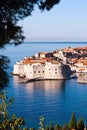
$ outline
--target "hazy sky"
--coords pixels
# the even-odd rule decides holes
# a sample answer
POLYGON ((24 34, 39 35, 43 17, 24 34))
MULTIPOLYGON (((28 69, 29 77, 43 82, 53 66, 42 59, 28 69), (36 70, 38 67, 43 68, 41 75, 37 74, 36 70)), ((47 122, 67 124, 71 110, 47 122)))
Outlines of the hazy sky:
POLYGON ((51 11, 46 11, 42 12, 38 9, 37 8, 33 11, 32 16, 27 18, 23 21, 20 22, 20 23, 23 27, 24 33, 26 37, 25 41, 87 41, 87 0, 61 0, 61 2, 53 8, 52 7, 51 11))

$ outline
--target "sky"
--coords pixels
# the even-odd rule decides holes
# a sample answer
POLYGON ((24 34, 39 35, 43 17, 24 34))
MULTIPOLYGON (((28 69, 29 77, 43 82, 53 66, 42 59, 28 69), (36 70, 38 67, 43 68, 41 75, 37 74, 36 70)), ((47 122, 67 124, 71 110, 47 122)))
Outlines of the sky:
POLYGON ((26 18, 22 21, 20 21, 21 26, 23 26, 23 28, 24 34, 26 38, 25 41, 36 42, 47 42, 45 41, 52 42, 57 42, 64 41, 62 42, 74 41, 78 42, 79 41, 84 42, 82 41, 87 41, 87 0, 60 0, 60 3, 54 6, 50 11, 46 11, 42 12, 36 7, 34 11, 33 11, 31 16, 26 18))

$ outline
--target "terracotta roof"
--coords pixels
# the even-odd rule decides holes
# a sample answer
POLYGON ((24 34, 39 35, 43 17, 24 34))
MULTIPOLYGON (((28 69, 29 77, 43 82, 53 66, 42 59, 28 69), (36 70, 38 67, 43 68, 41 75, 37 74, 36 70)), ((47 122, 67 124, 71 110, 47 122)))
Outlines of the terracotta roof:
POLYGON ((87 46, 83 47, 74 48, 74 50, 87 50, 87 46))
POLYGON ((43 64, 47 61, 52 61, 48 58, 46 58, 36 59, 34 61, 34 59, 27 58, 23 60, 23 63, 26 64, 30 64, 39 63, 43 64))
POLYGON ((24 62, 22 63, 27 64, 31 62, 31 59, 27 58, 22 61, 24 62))
POLYGON ((46 57, 41 59, 42 60, 50 61, 49 60, 51 59, 46 57))
POLYGON ((79 63, 83 63, 83 65, 87 65, 87 59, 83 58, 79 58, 81 59, 77 60, 77 65, 79 63))
POLYGON ((27 58, 23 60, 23 64, 35 64, 36 63, 45 64, 45 62, 48 62, 46 61, 53 63, 54 64, 58 64, 58 61, 53 60, 49 58, 45 58, 37 59, 34 60, 29 58, 27 58))
POLYGON ((87 61, 85 61, 84 60, 83 65, 87 65, 87 61))

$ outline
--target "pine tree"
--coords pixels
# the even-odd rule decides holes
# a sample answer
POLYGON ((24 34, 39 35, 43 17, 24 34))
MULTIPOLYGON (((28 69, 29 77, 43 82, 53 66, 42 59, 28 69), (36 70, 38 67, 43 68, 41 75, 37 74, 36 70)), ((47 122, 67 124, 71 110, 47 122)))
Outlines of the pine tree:
POLYGON ((23 130, 28 130, 28 128, 23 128, 23 130))
POLYGON ((54 130, 53 123, 50 123, 49 130, 54 130))
POLYGON ((61 130, 60 124, 59 126, 58 123, 55 127, 55 130, 61 130))
POLYGON ((30 128, 30 130, 35 130, 35 128, 30 128))
POLYGON ((69 123, 69 129, 77 129, 77 123, 75 115, 75 113, 73 113, 71 119, 69 123))
POLYGON ((49 128, 50 127, 46 126, 45 130, 49 130, 49 128))
POLYGON ((78 130, 84 130, 84 123, 82 118, 81 116, 77 123, 77 126, 78 130))
POLYGON ((69 130, 69 128, 67 124, 64 124, 63 128, 61 129, 64 130, 69 130))

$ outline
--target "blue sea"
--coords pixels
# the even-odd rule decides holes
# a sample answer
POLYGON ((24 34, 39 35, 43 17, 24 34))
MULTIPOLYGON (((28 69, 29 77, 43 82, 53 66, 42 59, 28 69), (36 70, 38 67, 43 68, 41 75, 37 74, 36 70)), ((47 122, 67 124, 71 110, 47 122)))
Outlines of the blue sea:
MULTIPOLYGON (((62 125, 65 123, 68 123, 70 119, 73 112, 75 112, 77 119, 81 116, 83 117, 85 124, 87 124, 87 84, 81 84, 77 83, 77 79, 63 80, 52 80, 40 81, 32 82, 25 84, 20 84, 18 81, 18 77, 14 76, 10 76, 10 81, 9 86, 5 88, 7 90, 7 94, 9 98, 12 97, 15 99, 12 108, 10 109, 10 113, 16 114, 19 117, 24 117, 25 119, 26 124, 29 128, 32 127, 38 128, 39 126, 39 118, 40 116, 44 116, 45 120, 45 125, 49 125, 51 121, 54 125, 58 123, 62 125)), ((85 42, 59 42, 50 42, 52 43, 44 42, 32 42, 34 43, 27 42, 23 44, 16 47, 12 46, 8 46, 4 49, 0 50, 0 54, 8 56, 11 61, 10 66, 9 72, 12 72, 13 68, 13 66, 16 62, 17 61, 22 60, 25 56, 29 56, 33 55, 38 52, 45 51, 52 51, 57 49, 61 49, 69 46, 74 47, 87 46, 87 43, 85 42)))

